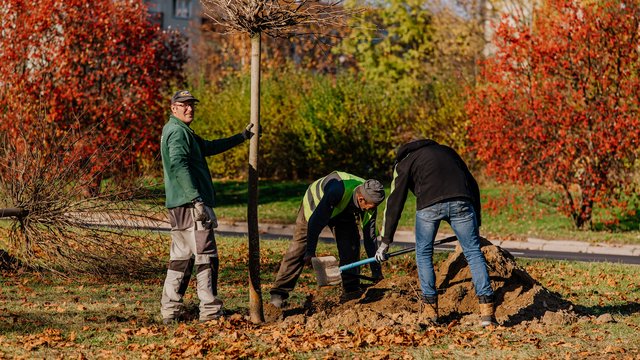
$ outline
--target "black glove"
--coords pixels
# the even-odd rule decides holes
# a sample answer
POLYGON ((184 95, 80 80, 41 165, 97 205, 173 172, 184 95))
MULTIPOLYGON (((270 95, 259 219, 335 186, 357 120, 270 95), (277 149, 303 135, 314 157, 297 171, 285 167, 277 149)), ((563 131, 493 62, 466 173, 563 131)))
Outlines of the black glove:
POLYGON ((253 123, 249 123, 246 127, 242 132, 242 136, 243 136, 245 140, 250 139, 254 134, 251 130, 254 125, 253 123))
MULTIPOLYGON (((250 130, 254 127, 254 124, 250 122, 242 132, 242 136, 243 136, 245 140, 250 139, 252 138, 254 134, 255 133, 250 130)), ((258 130, 258 135, 261 136, 262 131, 262 127, 260 124, 258 130)))

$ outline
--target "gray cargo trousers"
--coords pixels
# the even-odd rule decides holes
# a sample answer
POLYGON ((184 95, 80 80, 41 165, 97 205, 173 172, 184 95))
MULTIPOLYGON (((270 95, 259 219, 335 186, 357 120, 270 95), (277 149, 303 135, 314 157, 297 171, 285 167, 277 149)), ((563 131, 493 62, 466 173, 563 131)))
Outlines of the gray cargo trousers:
POLYGON ((181 316, 183 309, 183 298, 185 294, 192 274, 192 270, 195 264, 197 295, 200 301, 199 308, 199 320, 204 321, 216 318, 221 314, 223 302, 217 296, 217 286, 219 262, 213 227, 209 222, 194 221, 194 209, 192 204, 169 209, 169 219, 171 226, 171 236, 170 259, 162 293, 161 304, 161 312, 163 319, 177 319, 181 316))
MULTIPOLYGON (((279 295, 284 299, 288 298, 304 268, 304 257, 306 249, 308 224, 304 215, 302 205, 299 210, 292 239, 282 261, 270 294, 279 295)), ((338 250, 340 266, 358 261, 360 254, 360 233, 355 215, 346 211, 330 220, 328 225, 334 236, 338 250)), ((360 280, 357 276, 360 272, 359 267, 342 272, 342 284, 344 293, 359 290, 360 280)), ((377 263, 371 263, 372 277, 382 277, 381 265, 377 263)), ((375 247, 364 246, 368 256, 373 257, 376 251, 375 247)))

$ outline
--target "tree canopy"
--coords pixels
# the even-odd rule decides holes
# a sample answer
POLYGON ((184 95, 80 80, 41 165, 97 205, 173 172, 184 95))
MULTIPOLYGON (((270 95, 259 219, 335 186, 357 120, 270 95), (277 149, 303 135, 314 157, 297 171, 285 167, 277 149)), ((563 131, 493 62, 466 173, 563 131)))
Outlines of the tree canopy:
MULTIPOLYGON (((180 43, 153 25, 142 0, 98 0, 89 2, 80 0, 59 1, 51 0, 34 1, 6 0, 0 6, 1 29, 0 34, 0 111, 4 119, 0 124, 0 130, 14 135, 19 131, 28 136, 33 124, 48 124, 59 129, 59 134, 72 129, 85 133, 85 139, 74 144, 77 151, 92 154, 96 148, 110 145, 122 151, 121 164, 133 165, 141 158, 153 156, 158 147, 158 134, 164 118, 164 90, 169 82, 178 76, 185 59, 179 48, 180 43)), ((92 155, 90 160, 97 166, 104 160, 98 155, 92 155)), ((33 135, 31 141, 48 141, 33 135)))
POLYGON ((640 15, 639 1, 570 2, 559 0, 545 0, 529 27, 518 21, 503 20, 496 31, 496 53, 484 63, 481 82, 467 105, 471 123, 468 133, 478 157, 485 165, 488 173, 500 179, 532 184, 555 184, 565 199, 563 209, 572 216, 578 228, 591 223, 593 206, 613 204, 620 200, 620 195, 633 192, 633 183, 629 174, 639 155, 640 135, 640 84, 638 43, 640 15))

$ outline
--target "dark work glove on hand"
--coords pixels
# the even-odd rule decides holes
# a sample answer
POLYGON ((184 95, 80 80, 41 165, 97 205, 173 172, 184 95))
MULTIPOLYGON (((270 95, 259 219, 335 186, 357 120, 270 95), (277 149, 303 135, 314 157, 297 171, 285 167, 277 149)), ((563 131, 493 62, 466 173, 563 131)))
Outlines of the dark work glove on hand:
MULTIPOLYGON (((252 138, 255 133, 252 131, 251 130, 254 126, 254 124, 250 122, 242 132, 242 134, 245 139, 245 140, 250 139, 252 138)), ((262 126, 260 125, 258 129, 258 133, 260 137, 261 136, 262 130, 262 126)))

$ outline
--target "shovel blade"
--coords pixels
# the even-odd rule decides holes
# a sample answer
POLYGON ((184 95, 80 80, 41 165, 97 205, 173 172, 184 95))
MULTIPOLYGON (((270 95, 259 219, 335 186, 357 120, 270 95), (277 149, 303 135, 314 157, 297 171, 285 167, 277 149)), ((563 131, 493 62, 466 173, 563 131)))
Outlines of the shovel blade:
POLYGON ((326 286, 331 286, 335 285, 340 284, 342 280, 340 274, 339 263, 335 257, 331 256, 325 256, 321 257, 315 257, 311 259, 312 265, 316 274, 317 283, 319 287, 326 286))

